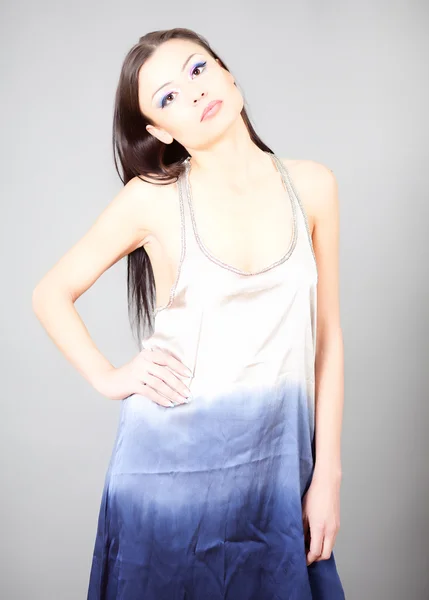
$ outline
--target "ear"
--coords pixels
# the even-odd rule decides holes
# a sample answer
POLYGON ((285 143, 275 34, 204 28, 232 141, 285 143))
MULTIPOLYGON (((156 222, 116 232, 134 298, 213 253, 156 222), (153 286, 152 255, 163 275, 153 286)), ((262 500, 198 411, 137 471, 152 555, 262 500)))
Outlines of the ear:
POLYGON ((149 124, 147 126, 146 124, 146 129, 150 135, 151 135, 156 138, 160 141, 166 144, 171 144, 173 140, 173 137, 163 130, 155 127, 149 124))

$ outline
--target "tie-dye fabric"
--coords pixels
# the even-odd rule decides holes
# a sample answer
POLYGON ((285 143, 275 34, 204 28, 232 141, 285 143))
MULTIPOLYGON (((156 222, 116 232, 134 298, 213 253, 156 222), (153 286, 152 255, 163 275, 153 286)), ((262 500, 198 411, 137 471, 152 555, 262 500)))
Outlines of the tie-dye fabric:
POLYGON ((311 481, 314 465, 316 303, 317 268, 305 211, 283 162, 274 154, 268 153, 284 186, 290 217, 284 224, 290 241, 283 257, 258 272, 248 273, 222 262, 212 254, 199 235, 189 178, 190 160, 178 181, 178 198, 180 203, 182 246, 179 269, 167 303, 156 310, 154 333, 142 343, 147 348, 166 348, 193 370, 192 377, 181 377, 192 391, 192 402, 167 409, 141 395, 136 393, 122 400, 118 430, 103 489, 87 600, 342 600, 344 596, 333 553, 330 558, 307 566, 302 519, 302 499, 311 481))

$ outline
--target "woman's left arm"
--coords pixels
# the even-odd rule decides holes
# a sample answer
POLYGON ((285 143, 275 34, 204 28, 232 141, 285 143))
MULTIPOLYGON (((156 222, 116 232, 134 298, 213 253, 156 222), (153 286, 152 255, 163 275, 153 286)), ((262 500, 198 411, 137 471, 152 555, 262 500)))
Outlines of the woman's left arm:
POLYGON ((303 501, 303 520, 309 540, 308 545, 307 563, 330 558, 340 524, 340 488, 342 473, 340 452, 344 394, 344 363, 342 331, 340 321, 339 278, 339 205, 337 181, 332 171, 323 164, 311 161, 311 190, 307 188, 307 194, 311 193, 309 204, 313 227, 312 238, 318 273, 317 296, 317 322, 315 372, 315 463, 312 481, 303 501))

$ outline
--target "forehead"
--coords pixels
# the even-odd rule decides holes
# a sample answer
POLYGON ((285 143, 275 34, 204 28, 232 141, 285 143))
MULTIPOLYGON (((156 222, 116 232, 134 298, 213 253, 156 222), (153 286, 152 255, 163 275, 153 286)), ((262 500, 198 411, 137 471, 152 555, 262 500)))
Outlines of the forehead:
POLYGON ((139 70, 139 94, 144 102, 150 102, 153 94, 160 86, 179 77, 180 76, 182 67, 185 61, 190 55, 194 54, 206 56, 207 54, 204 48, 194 42, 187 40, 172 39, 159 46, 139 70))

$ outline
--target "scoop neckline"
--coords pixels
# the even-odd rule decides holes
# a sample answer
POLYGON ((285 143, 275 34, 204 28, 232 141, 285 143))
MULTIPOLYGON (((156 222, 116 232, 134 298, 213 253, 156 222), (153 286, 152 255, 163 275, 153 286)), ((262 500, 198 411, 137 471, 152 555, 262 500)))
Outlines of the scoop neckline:
POLYGON ((238 268, 223 261, 212 254, 205 244, 199 234, 194 211, 189 174, 190 170, 190 155, 185 160, 185 171, 184 178, 186 199, 189 206, 193 230, 197 243, 201 250, 206 256, 210 260, 221 267, 244 276, 255 276, 270 271, 288 260, 292 254, 295 248, 297 240, 297 211, 294 199, 287 181, 287 168, 274 153, 266 151, 262 151, 269 155, 275 168, 280 175, 286 193, 292 208, 292 229, 291 238, 287 249, 283 256, 265 267, 256 271, 249 272, 238 268))

